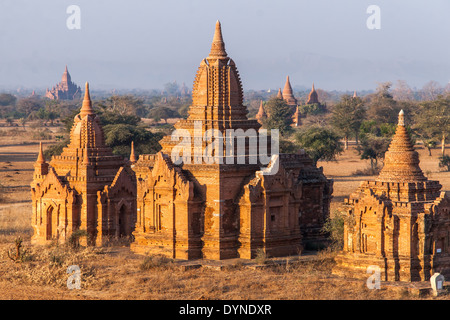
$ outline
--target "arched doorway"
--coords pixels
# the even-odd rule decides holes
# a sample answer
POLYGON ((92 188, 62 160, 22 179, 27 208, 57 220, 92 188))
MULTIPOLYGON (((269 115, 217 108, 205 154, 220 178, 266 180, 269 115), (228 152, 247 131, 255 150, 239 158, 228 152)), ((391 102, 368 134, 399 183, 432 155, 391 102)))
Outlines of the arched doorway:
POLYGON ((55 210, 53 206, 49 206, 47 210, 46 229, 46 240, 52 240, 54 237, 54 231, 57 231, 57 218, 55 210))
POLYGON ((119 210, 118 215, 118 236, 120 237, 124 237, 129 236, 128 217, 126 205, 122 204, 119 210))

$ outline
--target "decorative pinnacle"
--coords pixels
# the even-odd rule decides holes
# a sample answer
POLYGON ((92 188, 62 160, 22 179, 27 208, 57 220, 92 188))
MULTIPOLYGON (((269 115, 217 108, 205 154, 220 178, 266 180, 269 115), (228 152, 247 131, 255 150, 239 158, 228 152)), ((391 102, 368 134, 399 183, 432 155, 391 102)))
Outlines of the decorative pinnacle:
POLYGON ((401 126, 405 126, 404 112, 403 109, 399 112, 398 123, 398 125, 401 126))
POLYGON ((133 163, 137 162, 136 161, 136 158, 134 148, 134 141, 132 141, 131 144, 130 162, 133 163))
POLYGON ((86 82, 85 87, 85 94, 84 98, 80 112, 81 117, 83 118, 84 116, 94 114, 94 112, 92 108, 92 104, 90 96, 89 88, 89 84, 90 83, 86 82))
POLYGON ((40 142, 40 145, 38 157, 36 161, 38 163, 45 163, 45 159, 43 155, 42 142, 40 142))
POLYGON ((285 85, 283 91, 283 96, 287 95, 291 95, 292 93, 292 88, 290 82, 289 76, 287 76, 285 85))
POLYGON ((209 56, 212 57, 227 57, 227 54, 225 50, 225 45, 223 39, 221 28, 221 25, 219 20, 217 20, 215 28, 215 31, 211 47, 211 50, 209 56))
POLYGON ((277 98, 283 99, 283 95, 282 94, 281 89, 280 87, 277 94, 277 98))

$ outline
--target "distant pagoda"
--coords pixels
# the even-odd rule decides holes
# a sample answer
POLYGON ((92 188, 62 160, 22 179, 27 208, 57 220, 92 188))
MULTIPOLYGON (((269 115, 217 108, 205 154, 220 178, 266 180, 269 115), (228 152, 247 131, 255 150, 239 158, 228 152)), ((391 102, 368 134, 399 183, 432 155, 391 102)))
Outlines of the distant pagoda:
POLYGON ((310 92, 308 97, 307 104, 320 104, 318 96, 318 94, 315 89, 314 84, 313 82, 311 92, 310 92))
POLYGON ((65 70, 62 76, 61 82, 57 84, 50 90, 47 88, 45 96, 50 99, 57 100, 75 100, 81 98, 81 88, 71 81, 71 77, 68 71, 67 64, 65 70))

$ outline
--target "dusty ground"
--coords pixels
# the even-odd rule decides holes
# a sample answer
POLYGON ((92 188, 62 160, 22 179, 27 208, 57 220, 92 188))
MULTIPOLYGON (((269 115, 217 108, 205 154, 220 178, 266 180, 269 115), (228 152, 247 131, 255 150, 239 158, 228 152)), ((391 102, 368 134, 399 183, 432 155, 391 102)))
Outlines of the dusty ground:
MULTIPOLYGON (((132 254, 126 246, 95 249, 82 249, 74 250, 64 246, 32 247, 29 242, 32 232, 30 225, 31 207, 29 186, 33 172, 33 163, 38 153, 38 141, 29 139, 27 132, 10 137, 0 136, 0 183, 2 187, 0 206, 0 299, 328 299, 418 299, 418 297, 407 293, 405 289, 395 290, 384 288, 380 290, 368 290, 364 280, 351 280, 334 276, 330 272, 333 265, 332 253, 323 252, 308 258, 293 258, 290 264, 267 269, 254 269, 254 263, 247 267, 246 261, 233 260, 228 262, 223 270, 205 267, 185 271, 177 262, 158 260, 152 266, 145 257, 132 254), (71 290, 67 288, 67 269, 68 265, 79 265, 81 270, 81 290, 71 290), (19 236, 24 239, 23 247, 26 251, 24 261, 20 263, 13 262, 7 255, 7 251, 14 248, 14 242, 19 236)), ((351 175, 357 170, 365 169, 370 163, 359 160, 353 146, 335 161, 320 163, 324 168, 324 173, 335 181, 332 211, 358 186, 361 180, 375 178, 351 175)), ((419 149, 422 169, 430 178, 440 180, 444 190, 450 190, 450 172, 440 172, 437 164, 438 150, 434 150, 434 156, 429 158, 427 150, 419 149)))

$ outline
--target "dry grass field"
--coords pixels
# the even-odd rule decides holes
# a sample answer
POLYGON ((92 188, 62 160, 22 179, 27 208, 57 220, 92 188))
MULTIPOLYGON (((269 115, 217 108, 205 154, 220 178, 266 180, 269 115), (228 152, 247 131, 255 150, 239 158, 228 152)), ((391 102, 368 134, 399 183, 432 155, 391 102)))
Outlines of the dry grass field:
MULTIPOLYGON (((44 247, 30 246, 32 231, 30 225, 31 207, 29 186, 33 172, 33 163, 38 153, 38 139, 33 140, 27 132, 18 129, 12 136, 3 131, 0 137, 0 180, 2 197, 0 201, 0 299, 170 299, 174 300, 221 299, 308 299, 334 299, 434 299, 428 295, 419 297, 410 293, 404 288, 393 289, 383 285, 381 290, 368 290, 365 280, 355 280, 333 276, 331 270, 333 263, 333 252, 326 251, 300 257, 292 257, 287 263, 259 269, 255 261, 231 260, 224 263, 221 268, 217 263, 210 262, 199 268, 183 267, 184 262, 167 260, 159 257, 146 257, 133 254, 126 245, 100 248, 87 248, 73 249, 64 245, 51 245, 44 247), (79 265, 81 272, 81 289, 68 290, 66 268, 71 265, 79 265), (8 250, 14 250, 15 239, 23 238, 23 261, 15 262, 8 257, 8 250)), ((368 162, 359 160, 353 146, 335 161, 320 163, 326 175, 335 181, 332 211, 358 186, 361 180, 375 178, 352 175, 356 170, 367 168, 368 162)), ((437 163, 438 150, 434 150, 434 157, 429 157, 426 150, 419 149, 422 170, 432 179, 440 180, 444 190, 450 190, 450 172, 440 172, 437 163)))

